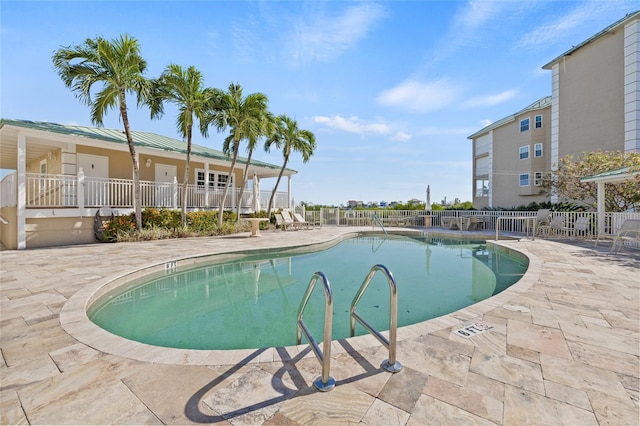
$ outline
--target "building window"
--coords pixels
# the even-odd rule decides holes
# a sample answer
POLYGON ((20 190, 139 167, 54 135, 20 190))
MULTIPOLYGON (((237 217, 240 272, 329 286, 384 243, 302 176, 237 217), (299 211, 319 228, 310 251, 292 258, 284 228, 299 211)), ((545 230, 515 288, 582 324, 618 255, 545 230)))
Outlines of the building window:
MULTIPOLYGON (((196 185, 197 187, 202 189, 205 185, 205 171, 202 169, 196 169, 196 185)), ((215 173, 211 172, 209 172, 209 188, 214 187, 215 181, 215 173)))
POLYGON ((525 174, 527 173, 523 174, 520 174, 519 177, 519 182, 520 187, 525 187, 529 186, 529 174, 525 174))
POLYGON ((534 177, 534 186, 540 186, 542 183, 543 173, 541 172, 535 172, 534 177))
POLYGON ((520 131, 523 132, 528 131, 530 126, 530 120, 531 119, 527 118, 520 121, 520 131))
POLYGON ((541 143, 536 143, 534 146, 534 156, 537 157, 542 157, 543 155, 543 144, 541 143))
POLYGON ((488 197, 489 193, 489 183, 488 179, 477 179, 476 182, 476 192, 475 196, 478 197, 488 197))
POLYGON ((536 129, 544 127, 543 126, 543 119, 542 115, 536 115, 535 118, 535 127, 536 129))
POLYGON ((228 179, 228 175, 218 174, 217 177, 217 187, 222 187, 222 188, 226 186, 228 179))
POLYGON ((521 146, 519 149, 519 157, 521 160, 530 158, 529 157, 529 147, 528 145, 526 146, 521 146))

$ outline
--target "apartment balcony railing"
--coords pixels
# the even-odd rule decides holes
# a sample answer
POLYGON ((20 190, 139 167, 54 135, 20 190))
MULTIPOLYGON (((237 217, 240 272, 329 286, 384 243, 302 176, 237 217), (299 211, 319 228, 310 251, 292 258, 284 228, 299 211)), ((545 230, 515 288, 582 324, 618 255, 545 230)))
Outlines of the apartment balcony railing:
MULTIPOLYGON (((124 209, 133 207, 133 181, 126 179, 86 177, 86 176, 26 174, 26 208, 97 208, 105 206, 124 209)), ((181 208, 183 197, 187 196, 187 208, 192 209, 219 208, 224 194, 224 187, 212 188, 189 184, 184 192, 183 185, 176 182, 168 183, 140 181, 141 207, 172 208, 181 208)), ((251 189, 245 189, 240 200, 240 189, 230 187, 225 203, 225 210, 239 207, 246 211, 252 211, 254 207, 254 195, 251 189)), ((15 179, 8 179, 6 185, 7 192, 3 190, 3 198, 2 202, 4 206, 16 205, 17 195, 15 179)), ((274 198, 274 208, 289 208, 288 193, 277 192, 274 198)), ((266 210, 272 191, 261 191, 258 195, 261 210, 266 210)))

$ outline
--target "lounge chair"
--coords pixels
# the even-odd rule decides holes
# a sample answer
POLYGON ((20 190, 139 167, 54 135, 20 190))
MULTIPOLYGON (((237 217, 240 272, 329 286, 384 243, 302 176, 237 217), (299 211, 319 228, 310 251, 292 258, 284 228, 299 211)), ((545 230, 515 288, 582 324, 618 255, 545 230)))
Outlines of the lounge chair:
POLYGON ((285 224, 289 227, 293 228, 294 229, 299 229, 300 225, 296 223, 288 210, 283 210, 281 213, 283 219, 285 224))
POLYGON ((274 214, 274 215, 276 222, 276 229, 280 228, 285 231, 289 230, 287 229, 289 225, 285 220, 283 216, 279 213, 274 214))
POLYGON ((307 229, 311 229, 311 224, 304 219, 301 214, 297 213, 293 213, 293 215, 294 223, 299 227, 304 227, 307 229))
POLYGON ((623 223, 619 230, 617 231, 612 244, 610 252, 616 252, 627 242, 633 243, 640 246, 640 220, 636 219, 626 219, 623 223))
POLYGON ((442 228, 447 229, 460 229, 460 222, 458 218, 457 217, 447 216, 442 216, 441 219, 442 228))
POLYGON ((476 216, 470 216, 468 217, 461 217, 459 223, 461 231, 474 230, 478 229, 478 226, 480 222, 481 224, 481 219, 476 216))

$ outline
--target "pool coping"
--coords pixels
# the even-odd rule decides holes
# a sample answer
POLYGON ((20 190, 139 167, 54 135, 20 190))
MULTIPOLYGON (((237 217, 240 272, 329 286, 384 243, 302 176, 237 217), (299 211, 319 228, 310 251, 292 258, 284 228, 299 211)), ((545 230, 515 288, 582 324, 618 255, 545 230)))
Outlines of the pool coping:
MULTIPOLYGON (((102 278, 78 291, 65 303, 60 312, 60 323, 64 330, 80 342, 96 350, 121 357, 150 363, 180 365, 223 365, 250 364, 266 362, 285 362, 294 357, 312 358, 316 355, 311 351, 307 351, 308 344, 280 347, 225 350, 204 350, 168 348, 150 345, 134 341, 112 334, 90 321, 87 311, 92 302, 124 281, 129 282, 138 277, 166 269, 168 264, 178 267, 194 266, 213 256, 223 258, 277 250, 265 248, 253 250, 237 250, 229 252, 213 252, 150 264, 128 272, 102 278)), ((467 238, 485 239, 488 245, 492 245, 508 252, 516 253, 527 258, 529 263, 527 271, 521 279, 497 295, 446 315, 418 323, 397 328, 397 342, 452 327, 462 327, 481 320, 484 313, 501 306, 517 310, 521 309, 516 305, 510 306, 509 302, 527 290, 538 281, 542 272, 542 261, 535 255, 492 240, 491 236, 474 234, 467 238)), ((380 343, 372 336, 369 334, 332 341, 331 356, 371 348, 380 348, 380 343)), ((327 244, 336 244, 345 239, 356 235, 379 234, 379 231, 350 231, 319 243, 281 246, 276 249, 294 250, 327 244)), ((424 235, 424 231, 401 231, 406 234, 419 233, 424 235)), ((451 237, 451 234, 441 233, 442 236, 451 237)), ((431 235, 441 235, 432 231, 431 235)), ((388 336, 387 331, 381 334, 388 336)))

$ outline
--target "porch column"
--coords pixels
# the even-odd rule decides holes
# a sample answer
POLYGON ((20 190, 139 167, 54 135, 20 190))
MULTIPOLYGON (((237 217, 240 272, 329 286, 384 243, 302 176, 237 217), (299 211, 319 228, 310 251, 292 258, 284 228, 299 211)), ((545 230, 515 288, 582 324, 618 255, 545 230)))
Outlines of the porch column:
POLYGON ((209 208, 209 188, 210 190, 209 164, 205 162, 205 167, 204 171, 205 175, 204 188, 204 206, 202 207, 209 208))
POLYGON ((26 137, 24 133, 20 132, 17 137, 17 249, 26 249, 26 166, 26 137))
POLYGON ((597 212, 598 216, 597 220, 598 224, 598 238, 604 234, 605 212, 605 182, 597 182, 597 212))
POLYGON ((287 198, 289 206, 289 210, 293 211, 294 206, 293 205, 292 200, 291 181, 291 176, 288 176, 287 187, 287 198))

